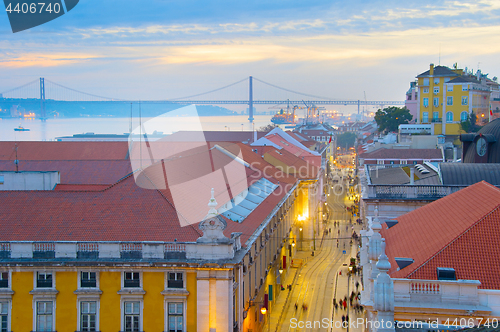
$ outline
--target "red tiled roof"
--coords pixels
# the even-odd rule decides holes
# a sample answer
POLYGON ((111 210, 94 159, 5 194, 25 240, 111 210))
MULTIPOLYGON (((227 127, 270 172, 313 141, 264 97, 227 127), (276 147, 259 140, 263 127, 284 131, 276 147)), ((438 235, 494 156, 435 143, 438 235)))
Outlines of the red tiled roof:
POLYGON ((358 158, 369 159, 426 159, 435 160, 435 159, 442 160, 443 158, 441 149, 388 149, 382 148, 374 151, 361 154, 358 158))
POLYGON ((83 191, 81 192, 88 191, 102 191, 110 187, 112 185, 104 184, 57 184, 55 188, 53 189, 56 191, 83 191))
POLYGON ((387 245, 386 251, 392 266, 389 274, 394 278, 403 278, 437 280, 436 267, 444 267, 455 268, 457 279, 481 280, 480 288, 491 289, 500 289, 500 247, 497 242, 500 237, 500 189, 482 181, 424 206, 397 218, 398 223, 389 229, 382 229, 381 234, 386 240, 387 245), (395 257, 411 258, 415 261, 408 266, 398 271, 395 257))
POLYGON ((18 148, 17 154, 19 160, 111 160, 126 160, 128 153, 128 142, 62 142, 56 141, 52 142, 26 141, 18 142, 4 141, 0 143, 0 160, 16 160, 15 145, 16 143, 18 148))
MULTIPOLYGON (((163 176, 154 170, 161 169, 162 163, 151 166, 136 179, 131 174, 112 186, 98 185, 58 185, 54 191, 0 191, 0 199, 2 206, 0 229, 0 241, 174 241, 195 241, 201 234, 196 224, 181 227, 176 209, 174 208, 170 183, 166 189, 148 189, 144 182, 159 180, 153 176, 163 176), (146 173, 151 178, 145 178, 146 173)), ((283 173, 265 161, 248 146, 240 143, 236 144, 225 142, 218 145, 235 154, 240 150, 244 160, 251 164, 251 168, 245 167, 244 187, 263 177, 280 186, 259 205, 241 224, 228 220, 228 226, 224 233, 229 237, 231 232, 242 232, 242 244, 244 244, 292 187, 297 182, 297 178, 283 173)), ((210 196, 211 183, 206 180, 203 187, 191 188, 187 194, 203 196, 203 202, 189 207, 203 216, 208 212, 207 203, 210 196)), ((198 165, 191 157, 173 159, 179 165, 190 165, 189 171, 196 172, 198 165)), ((220 205, 225 203, 223 199, 216 195, 220 205)), ((218 157, 225 158, 222 152, 213 152, 218 153, 218 157)), ((175 201, 184 204, 182 198, 175 201)), ((216 143, 209 143, 212 148, 216 143)), ((219 159, 215 162, 225 162, 219 159)))
MULTIPOLYGON (((250 131, 204 131, 203 134, 205 138, 205 141, 232 142, 253 142, 254 132, 250 131)), ((200 132, 194 131, 180 131, 161 139, 167 141, 189 141, 198 140, 200 136, 200 132)), ((257 134, 257 139, 265 136, 268 132, 262 132, 258 131, 257 134)))
MULTIPOLYGON (((77 161, 73 160, 68 161, 64 160, 19 160, 19 171, 60 171, 60 179, 62 184, 104 184, 108 185, 113 184, 133 171, 131 169, 130 161, 126 160, 81 160, 77 161)), ((16 169, 13 161, 0 160, 0 171, 15 171, 16 169)))

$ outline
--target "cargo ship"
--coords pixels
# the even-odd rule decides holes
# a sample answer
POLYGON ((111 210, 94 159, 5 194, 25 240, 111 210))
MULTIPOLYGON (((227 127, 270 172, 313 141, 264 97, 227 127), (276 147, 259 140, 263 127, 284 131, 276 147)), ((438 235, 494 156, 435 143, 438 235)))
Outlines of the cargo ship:
POLYGON ((290 113, 282 109, 274 115, 271 120, 274 124, 294 124, 295 122, 295 116, 294 112, 290 113))

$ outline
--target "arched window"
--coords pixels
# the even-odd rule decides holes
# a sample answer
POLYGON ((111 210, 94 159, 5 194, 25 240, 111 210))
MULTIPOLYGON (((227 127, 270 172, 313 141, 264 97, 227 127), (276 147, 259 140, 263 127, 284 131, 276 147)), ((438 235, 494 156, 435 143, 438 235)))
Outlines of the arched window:
POLYGON ((453 120, 453 112, 447 112, 446 115, 446 122, 452 122, 453 120))
POLYGON ((467 121, 468 117, 468 113, 466 111, 462 111, 464 112, 461 112, 460 119, 461 122, 467 121))

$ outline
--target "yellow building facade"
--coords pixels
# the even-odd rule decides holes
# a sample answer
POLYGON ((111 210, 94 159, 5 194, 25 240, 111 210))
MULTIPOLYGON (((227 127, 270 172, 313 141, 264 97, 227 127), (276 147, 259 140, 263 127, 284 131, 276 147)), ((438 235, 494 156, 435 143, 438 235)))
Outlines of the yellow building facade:
POLYGON ((432 134, 437 135, 452 135, 456 136, 462 133, 460 122, 466 121, 473 111, 478 117, 478 119, 483 118, 488 116, 490 101, 490 88, 487 86, 485 77, 483 77, 479 71, 475 77, 468 74, 464 74, 464 70, 456 68, 452 69, 444 66, 435 66, 431 64, 429 70, 417 76, 419 96, 418 103, 418 116, 417 123, 432 125, 432 134))

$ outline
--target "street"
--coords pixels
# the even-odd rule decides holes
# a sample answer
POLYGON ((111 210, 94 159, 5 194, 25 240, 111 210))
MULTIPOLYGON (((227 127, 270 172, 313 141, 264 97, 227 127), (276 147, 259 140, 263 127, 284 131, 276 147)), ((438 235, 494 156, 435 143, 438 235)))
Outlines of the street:
MULTIPOLYGON (((350 284, 348 292, 348 267, 351 257, 356 257, 357 251, 357 242, 350 244, 353 229, 359 234, 360 226, 352 226, 350 222, 351 218, 350 214, 346 211, 345 206, 351 206, 353 201, 348 199, 346 192, 347 185, 345 173, 341 180, 337 183, 331 183, 328 187, 327 203, 330 211, 329 219, 324 225, 322 239, 317 239, 320 243, 313 257, 310 252, 301 252, 302 257, 308 256, 304 265, 297 269, 298 276, 280 316, 279 327, 277 318, 271 325, 271 331, 342 331, 348 328, 341 328, 342 316, 348 315, 351 321, 363 315, 358 311, 351 309, 347 312, 341 304, 335 311, 333 299, 338 303, 345 298, 349 301, 350 293, 356 290, 356 283, 361 291, 360 277, 355 275, 350 276, 350 284)), ((359 329, 350 327, 349 331, 362 331, 361 326, 359 329)))

